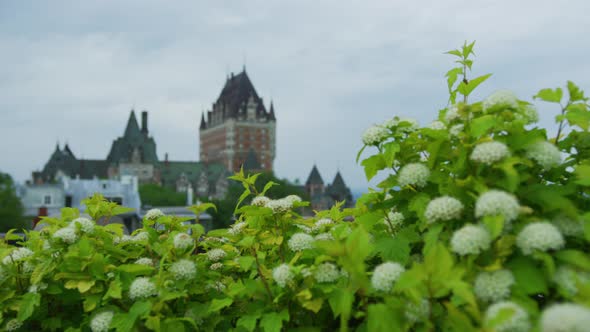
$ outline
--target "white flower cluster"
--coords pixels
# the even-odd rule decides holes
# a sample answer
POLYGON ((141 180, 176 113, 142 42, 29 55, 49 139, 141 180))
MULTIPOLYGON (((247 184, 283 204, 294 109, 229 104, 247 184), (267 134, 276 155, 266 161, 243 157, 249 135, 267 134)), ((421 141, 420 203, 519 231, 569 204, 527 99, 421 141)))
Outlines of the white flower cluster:
POLYGON ((304 233, 296 233, 291 236, 291 237, 288 242, 288 245, 291 250, 295 252, 313 248, 314 244, 314 239, 311 235, 304 233))
POLYGON ((564 266, 560 266, 555 272, 553 277, 553 281, 564 291, 570 296, 575 296, 578 292, 578 288, 577 283, 580 282, 586 283, 590 280, 590 276, 587 272, 583 273, 579 273, 571 268, 564 266))
POLYGON ((433 121, 429 126, 430 129, 437 130, 442 130, 446 129, 446 125, 443 122, 439 121, 433 121))
POLYGON ((486 302, 497 302, 510 296, 510 287, 514 284, 515 280, 512 274, 509 270, 499 270, 491 272, 483 272, 479 273, 474 282, 474 292, 477 298, 486 302))
POLYGON ((138 259, 133 263, 136 264, 141 265, 154 266, 154 263, 152 259, 151 258, 143 257, 138 259))
POLYGON ((91 220, 87 218, 80 217, 80 218, 73 219, 69 225, 69 226, 75 229, 78 227, 75 225, 80 225, 80 228, 83 233, 92 234, 94 231, 95 225, 94 221, 91 220))
POLYGON ((58 239, 64 242, 64 243, 71 244, 77 241, 78 240, 78 236, 76 233, 75 229, 69 227, 65 227, 58 230, 53 233, 53 238, 58 239))
POLYGON ((262 207, 266 206, 267 203, 271 201, 270 200, 268 197, 264 196, 257 196, 252 200, 251 205, 256 206, 262 207))
POLYGON ((533 105, 526 105, 525 107, 520 110, 522 111, 514 114, 514 115, 517 120, 523 120, 527 124, 531 124, 535 123, 539 121, 539 115, 536 109, 533 105))
POLYGON ((302 202, 302 198, 296 195, 289 195, 284 198, 284 199, 291 202, 291 204, 298 203, 302 202))
POLYGON ((95 315, 92 319, 90 325, 92 332, 107 332, 109 331, 111 322, 115 314, 111 311, 105 311, 95 315))
POLYGON ((135 234, 131 239, 132 242, 144 242, 149 241, 149 233, 147 232, 143 232, 143 231, 135 234))
POLYGON ((379 265, 374 269, 373 274, 371 279, 371 283, 374 289, 384 292, 389 292, 393 286, 393 282, 395 282, 405 270, 404 267, 397 263, 393 262, 386 262, 379 265))
POLYGON ((210 270, 218 270, 222 268, 223 267, 223 263, 219 262, 217 262, 210 265, 210 270))
POLYGON ((324 226, 333 224, 333 222, 331 219, 327 218, 323 218, 319 220, 315 222, 315 223, 311 229, 314 232, 316 232, 322 229, 324 226))
POLYGON ((171 265, 169 271, 173 274, 175 279, 180 280, 187 280, 192 279, 197 275, 197 270, 194 262, 190 260, 186 259, 181 259, 171 265))
POLYGON ((564 236, 583 237, 584 233, 584 224, 579 220, 575 220, 568 217, 564 215, 560 215, 552 220, 553 225, 557 227, 564 236))
POLYGON ((398 131, 401 132, 409 133, 414 131, 418 129, 419 127, 417 120, 416 120, 412 118, 400 118, 398 119, 394 118, 393 120, 387 121, 385 122, 388 123, 394 123, 394 126, 397 126, 403 123, 405 123, 403 126, 398 128, 398 131))
POLYGON ((212 283, 211 283, 206 286, 206 289, 211 289, 215 290, 219 292, 223 292, 226 288, 225 284, 224 284, 220 281, 216 281, 212 283))
POLYGON ((283 199, 270 200, 265 206, 268 208, 272 209, 274 213, 285 213, 289 211, 292 207, 293 204, 292 201, 285 198, 281 198, 283 199))
POLYGON ((21 328, 23 324, 17 319, 12 319, 8 321, 5 326, 5 330, 8 331, 13 332, 11 331, 16 331, 21 328))
POLYGON ((245 222, 239 222, 230 226, 230 228, 228 231, 229 234, 234 236, 240 234, 242 231, 247 225, 247 223, 245 222))
POLYGON ((194 241, 191 236, 185 233, 180 233, 174 236, 173 243, 174 247, 179 250, 185 250, 193 247, 194 243, 194 241))
POLYGON ((331 233, 321 233, 317 235, 316 235, 314 239, 317 241, 330 241, 335 239, 331 233))
POLYGON ((474 149, 470 157, 471 160, 488 165, 491 165, 511 155, 508 148, 505 144, 500 142, 493 141, 491 142, 486 142, 478 144, 474 149))
POLYGON ((158 219, 159 217, 164 216, 164 213, 159 209, 151 209, 147 211, 147 212, 144 216, 145 219, 154 221, 158 219))
POLYGON ((226 252, 222 249, 218 248, 216 248, 208 251, 207 254, 208 259, 213 262, 216 262, 222 259, 226 256, 226 252))
POLYGON ((560 304, 555 304, 545 309, 542 314, 540 320, 541 332, 586 332, 590 330, 590 308, 578 304, 570 303, 562 303, 560 304))
POLYGON ((494 327, 494 331, 501 332, 528 332, 531 327, 529 320, 528 313, 518 305, 510 301, 503 301, 490 305, 486 311, 484 321, 484 325, 490 325, 492 321, 496 321, 501 314, 504 318, 502 321, 497 323, 494 327), (510 315, 505 314, 510 312, 510 315))
POLYGON ((418 304, 414 303, 415 302, 408 301, 405 309, 404 315, 408 321, 412 323, 416 323, 427 319, 430 313, 430 304, 428 299, 422 298, 418 304))
POLYGON ((340 278, 341 275, 338 267, 332 263, 327 262, 319 265, 316 269, 314 276, 317 282, 322 283, 328 283, 333 282, 340 278))
POLYGON ((116 244, 130 242, 133 240, 133 237, 125 234, 119 237, 115 237, 113 240, 113 243, 116 244))
POLYGON ((475 217, 480 218, 486 216, 502 215, 504 218, 506 223, 508 224, 512 221, 517 218, 520 210, 519 202, 515 196, 506 192, 498 190, 490 190, 480 195, 476 202, 475 209, 475 217))
POLYGON ((11 253, 3 258, 2 262, 4 265, 8 265, 22 260, 28 257, 33 255, 33 251, 25 247, 18 247, 20 248, 13 249, 11 253))
POLYGON ((444 196, 433 199, 429 202, 426 208, 425 212, 425 216, 429 223, 433 223, 437 221, 445 221, 453 219, 457 219, 460 217, 464 207, 462 203, 455 198, 448 196, 444 196))
POLYGON ((559 249, 564 246, 565 241, 559 230, 552 224, 548 222, 535 222, 524 227, 518 235, 516 241, 517 245, 525 255, 531 255, 535 250, 544 251, 555 249, 553 250, 559 249))
POLYGON ((460 118, 459 110, 458 109, 457 105, 451 105, 445 114, 445 121, 448 123, 450 123, 455 120, 460 118))
POLYGON ((286 284, 293 280, 294 276, 293 272, 291 270, 290 266, 286 264, 281 264, 273 269, 272 274, 273 278, 278 285, 283 288, 287 285, 286 284))
POLYGON ((310 233, 312 232, 312 228, 309 227, 305 225, 298 224, 294 224, 294 226, 298 228, 304 232, 309 234, 310 233))
POLYGON ((386 219, 383 220, 383 222, 390 232, 394 232, 396 228, 402 224, 404 220, 404 216, 402 213, 394 211, 390 211, 387 215, 386 219))
POLYGON ((541 141, 528 146, 526 154, 527 157, 536 161, 542 168, 546 169, 550 169, 554 167, 559 166, 562 162, 562 158, 561 153, 558 148, 554 145, 546 141, 541 141))
POLYGON ((376 125, 365 130, 365 131, 362 136, 362 138, 363 144, 368 145, 376 145, 378 144, 388 137, 389 133, 388 129, 382 126, 376 125))
POLYGON ((476 255, 490 248, 491 241, 491 237, 488 231, 483 226, 470 225, 466 225, 453 233, 451 240, 451 247, 452 251, 460 255, 467 255, 472 254, 476 255))
POLYGON ((41 282, 39 283, 30 285, 28 291, 31 293, 37 293, 40 291, 47 289, 48 285, 45 283, 41 282))
POLYGON ((420 163, 411 163, 402 167, 399 172, 398 179, 398 183, 401 188, 411 185, 417 187, 423 187, 427 185, 428 179, 430 175, 430 170, 424 165, 420 163))
POLYGON ((512 91, 506 90, 498 90, 486 98, 483 102, 483 110, 486 112, 505 109, 506 108, 511 108, 516 109, 518 106, 518 99, 516 95, 512 91))
POLYGON ((156 295, 157 291, 156 286, 148 277, 138 277, 131 283, 129 291, 129 296, 131 300, 144 299, 156 295))
POLYGON ((464 130, 464 124, 457 124, 450 127, 449 132, 450 136, 453 137, 458 137, 464 130))

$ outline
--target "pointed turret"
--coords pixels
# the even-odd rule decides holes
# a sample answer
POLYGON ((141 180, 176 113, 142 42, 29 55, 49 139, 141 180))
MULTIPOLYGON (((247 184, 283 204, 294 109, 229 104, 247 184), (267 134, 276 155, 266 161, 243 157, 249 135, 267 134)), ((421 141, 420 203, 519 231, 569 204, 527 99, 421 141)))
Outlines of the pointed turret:
POLYGON ((270 107, 269 116, 269 120, 275 121, 276 120, 275 116, 274 105, 272 100, 271 99, 270 107))
POLYGON ((206 124, 205 119, 203 111, 202 114, 200 126, 201 131, 202 129, 206 129, 206 124))
POLYGON ((306 186, 311 185, 323 185, 324 183, 318 170, 316 166, 317 165, 314 165, 306 182, 306 186))
POLYGON ((345 207, 353 207, 353 199, 352 194, 350 190, 346 185, 339 171, 338 171, 331 185, 327 186, 326 193, 335 201, 346 201, 345 207))
POLYGON ((140 129, 136 118, 134 110, 131 110, 131 112, 125 131, 124 136, 127 137, 133 136, 140 133, 140 129))
POLYGON ((74 157, 74 155, 70 148, 69 147, 68 143, 66 143, 66 144, 63 151, 69 155, 73 157, 74 157))

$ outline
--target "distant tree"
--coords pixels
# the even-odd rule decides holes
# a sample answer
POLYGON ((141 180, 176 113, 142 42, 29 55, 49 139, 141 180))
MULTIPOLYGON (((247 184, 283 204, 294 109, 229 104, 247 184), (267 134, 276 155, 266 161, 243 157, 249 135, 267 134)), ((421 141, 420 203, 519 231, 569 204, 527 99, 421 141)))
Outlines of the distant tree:
POLYGON ((28 228, 23 215, 24 210, 20 199, 17 197, 14 183, 10 175, 5 173, 0 172, 0 232, 5 232, 13 228, 18 229, 28 228))
MULTIPOLYGON (((217 206, 217 211, 211 211, 214 228, 223 228, 227 227, 233 223, 233 213, 238 200, 243 191, 242 187, 232 180, 230 180, 230 186, 226 195, 222 200, 210 200, 217 206)), ((256 182, 257 189, 260 193, 266 184, 271 181, 278 184, 269 189, 266 193, 266 196, 272 199, 276 199, 285 197, 289 195, 298 195, 304 200, 309 200, 309 198, 303 187, 293 184, 286 179, 280 179, 275 176, 273 172, 263 172, 258 178, 256 182)), ((243 203, 247 203, 251 200, 252 196, 250 199, 243 203)))
POLYGON ((186 193, 177 192, 169 188, 163 187, 156 184, 145 184, 139 186, 139 192, 142 204, 142 205, 157 206, 186 206, 186 193))

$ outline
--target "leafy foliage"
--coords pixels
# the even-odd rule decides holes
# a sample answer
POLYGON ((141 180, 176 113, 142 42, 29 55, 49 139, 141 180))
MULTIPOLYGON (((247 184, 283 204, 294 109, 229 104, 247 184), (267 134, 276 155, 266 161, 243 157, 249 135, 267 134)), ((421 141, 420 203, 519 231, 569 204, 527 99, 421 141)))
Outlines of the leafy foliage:
MULTIPOLYGON (((496 92, 482 102, 466 103, 470 82, 483 83, 483 79, 467 81, 465 69, 472 68, 473 44, 465 44, 462 49, 448 52, 460 58, 464 87, 449 84, 450 91, 464 95, 464 102, 452 103, 438 114, 437 124, 421 128, 411 119, 392 118, 362 138, 366 145, 359 154, 372 153, 362 161, 368 179, 383 172, 390 176, 360 198, 354 208, 342 209, 341 203, 308 219, 302 218, 297 212, 309 204, 296 195, 270 197, 274 184, 261 182, 261 174, 247 175, 240 171, 231 178, 243 186, 232 205, 237 219, 229 228, 204 232, 200 225, 184 226, 184 220, 152 211, 135 234, 124 237, 119 225, 93 225, 78 219, 78 210, 64 209, 61 219, 44 218, 49 225, 41 232, 30 232, 20 249, 4 244, 0 248, 0 324, 4 327, 22 325, 22 329, 117 331, 149 330, 260 331, 300 330, 383 331, 554 331, 556 316, 564 317, 564 329, 585 328, 590 312, 590 222, 588 172, 590 165, 590 137, 584 121, 589 111, 583 92, 570 81, 567 102, 557 89, 538 93, 537 98, 565 105, 558 120, 559 136, 550 140, 545 129, 535 127, 536 112, 530 104, 505 91, 496 92)), ((97 196, 85 201, 94 219, 122 212, 97 196)), ((210 208, 211 204, 191 207, 195 214, 210 208)))
POLYGON ((141 199, 143 205, 156 206, 181 206, 185 205, 187 200, 186 193, 180 193, 166 187, 160 186, 156 184, 144 184, 139 186, 139 192, 141 199))

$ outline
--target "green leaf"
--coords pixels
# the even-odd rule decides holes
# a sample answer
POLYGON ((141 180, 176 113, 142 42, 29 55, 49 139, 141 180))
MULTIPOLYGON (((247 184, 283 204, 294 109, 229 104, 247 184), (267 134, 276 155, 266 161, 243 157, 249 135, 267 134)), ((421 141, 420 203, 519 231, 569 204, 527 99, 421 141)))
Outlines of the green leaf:
POLYGON ((566 111, 565 116, 571 126, 577 126, 584 130, 588 130, 590 126, 590 112, 585 104, 579 103, 575 103, 577 104, 572 104, 568 106, 566 111))
POLYGON ((398 143, 394 142, 390 142, 383 145, 383 156, 385 160, 385 164, 388 165, 392 165, 395 160, 396 153, 397 154, 400 150, 400 146, 398 143))
POLYGON ((376 241, 375 245, 375 249, 381 256, 383 261, 393 261, 398 262, 404 266, 408 260, 410 256, 410 243, 405 239, 397 236, 392 238, 386 237, 380 239, 376 241))
POLYGON ((455 56, 462 57, 462 53, 458 50, 452 50, 444 53, 446 54, 455 55, 455 56))
POLYGON ((238 319, 237 323, 237 327, 242 327, 248 331, 251 332, 256 328, 256 324, 258 319, 260 316, 259 314, 250 314, 248 315, 243 315, 238 319))
POLYGON ((19 306, 18 315, 17 313, 17 318, 21 323, 31 317, 35 310, 40 304, 41 295, 37 293, 27 293, 22 296, 19 306))
POLYGON ((517 257, 509 261, 506 265, 512 272, 515 278, 515 287, 519 288, 523 292, 528 295, 540 293, 547 294, 548 290, 548 285, 542 270, 538 268, 534 260, 523 256, 517 256, 517 257))
POLYGON ((582 252, 577 250, 569 249, 571 250, 563 250, 555 253, 555 257, 560 260, 588 271, 590 271, 590 258, 587 253, 582 252))
POLYGON ((112 298, 117 299, 121 299, 122 297, 122 284, 119 278, 117 278, 111 282, 108 290, 106 293, 103 298, 105 299, 112 298))
POLYGON ((505 223, 504 218, 501 214, 496 216, 486 216, 482 219, 487 228, 490 233, 492 240, 495 240, 502 232, 505 223))
POLYGON ((262 193, 261 191, 260 195, 265 195, 266 192, 273 186, 277 185, 279 184, 272 181, 269 181, 264 187, 262 193))
POLYGON ((583 101, 585 101, 589 99, 584 96, 584 92, 575 84, 571 81, 567 81, 567 85, 568 91, 570 98, 570 102, 583 101))
POLYGON ((474 54, 473 50, 474 44, 475 46, 475 41, 469 44, 467 44, 466 42, 462 48, 462 55, 464 59, 466 59, 470 56, 468 55, 474 54))
POLYGON ((574 173, 576 177, 575 183, 581 185, 586 186, 590 186, 590 165, 578 165, 575 169, 574 173))
POLYGON ((490 115, 485 115, 474 119, 471 124, 471 133, 472 137, 479 137, 487 133, 491 128, 497 127, 499 121, 494 115, 488 114, 490 115))
POLYGON ((387 167, 386 161, 381 154, 377 154, 370 157, 362 161, 361 164, 364 168, 367 180, 370 181, 377 173, 379 171, 387 167))
POLYGON ((547 102, 558 103, 560 103, 563 95, 563 92, 561 88, 552 89, 546 88, 548 89, 543 89, 538 92, 533 98, 536 99, 540 99, 547 102))
POLYGON ((236 258, 240 266, 243 270, 248 271, 255 261, 255 257, 251 256, 241 256, 236 258))
POLYGON ((260 326, 262 327, 265 332, 280 332, 282 328, 283 321, 289 321, 289 314, 287 309, 283 309, 279 314, 275 312, 264 314, 260 322, 260 326))
POLYGON ((399 319, 399 315, 397 312, 393 311, 384 304, 373 304, 369 306, 367 312, 367 331, 370 332, 393 331, 402 331, 403 329, 399 319))
POLYGON ((347 322, 352 309, 352 305, 354 300, 354 294, 350 290, 338 288, 330 295, 329 302, 330 306, 335 317, 342 315, 347 322))
POLYGON ((359 151, 357 154, 355 161, 357 164, 359 160, 361 155, 362 155, 363 150, 364 151, 367 146, 365 144, 359 151))
POLYGON ((460 92, 465 95, 470 95, 472 91, 489 78, 493 74, 485 74, 487 75, 480 76, 469 81, 465 88, 464 92, 460 92))
POLYGON ((222 309, 229 306, 233 303, 233 299, 229 298, 224 298, 222 299, 213 299, 208 309, 209 314, 210 313, 216 313, 220 311, 222 309))

